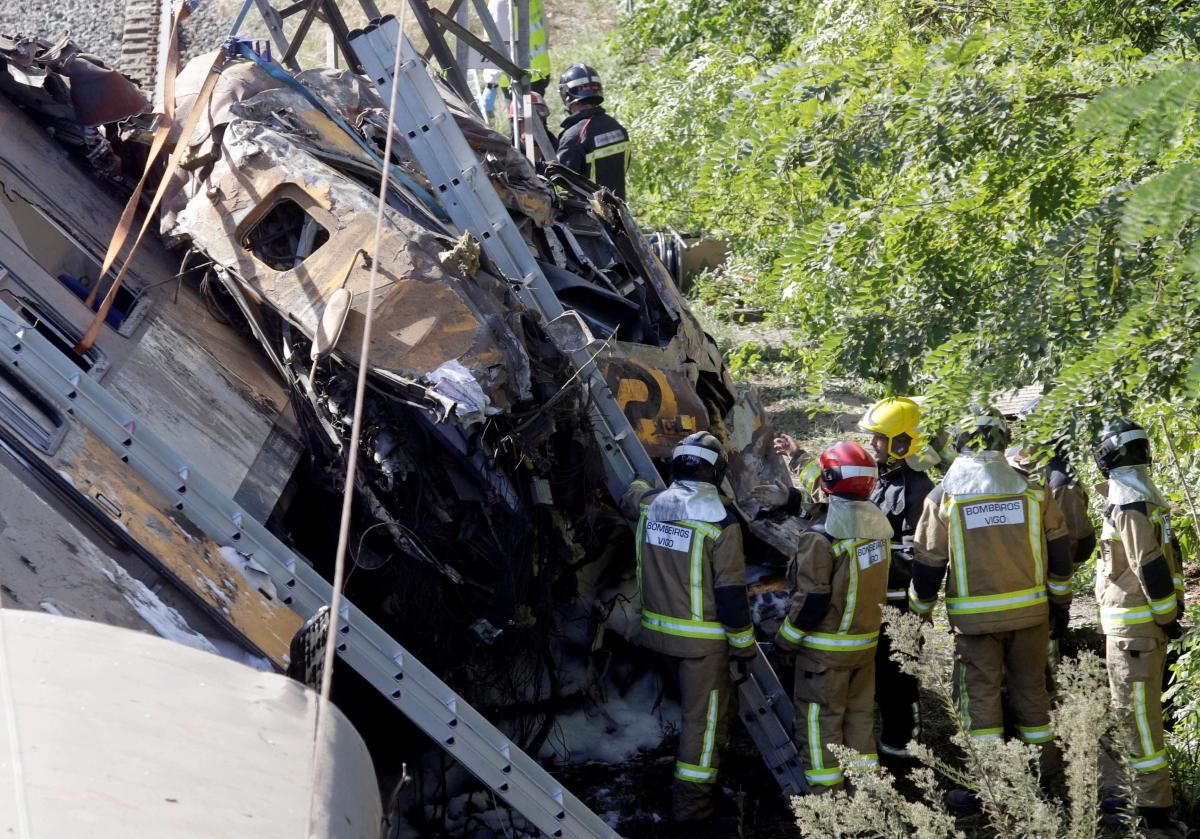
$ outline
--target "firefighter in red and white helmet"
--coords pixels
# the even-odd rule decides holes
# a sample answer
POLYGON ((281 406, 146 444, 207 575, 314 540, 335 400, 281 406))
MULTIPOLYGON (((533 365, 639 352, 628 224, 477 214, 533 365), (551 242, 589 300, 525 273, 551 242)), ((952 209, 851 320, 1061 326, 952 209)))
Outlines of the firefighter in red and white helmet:
MULTIPOLYGON (((557 148, 557 137, 548 129, 549 107, 543 97, 535 91, 530 93, 531 105, 533 117, 541 123, 553 148, 557 148)), ((520 99, 515 98, 509 100, 507 128, 511 135, 515 115, 518 129, 523 137, 526 131, 526 119, 520 99)), ((535 146, 536 161, 539 165, 544 162, 541 146, 535 146)))
POLYGON ((843 768, 828 746, 841 745, 858 752, 863 763, 876 765, 874 726, 875 653, 886 599, 892 527, 886 516, 868 500, 879 476, 875 459, 855 442, 841 442, 820 454, 820 488, 829 498, 824 515, 799 537, 796 553, 787 570, 794 592, 788 615, 775 638, 778 649, 795 654, 795 733, 807 779, 814 792, 826 790, 843 783, 843 768))

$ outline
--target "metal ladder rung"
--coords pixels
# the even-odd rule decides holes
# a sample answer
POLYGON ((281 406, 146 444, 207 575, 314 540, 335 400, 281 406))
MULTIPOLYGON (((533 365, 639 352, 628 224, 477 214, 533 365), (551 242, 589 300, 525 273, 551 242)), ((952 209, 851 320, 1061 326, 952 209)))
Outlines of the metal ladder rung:
MULTIPOLYGON (((76 367, 68 357, 35 330, 24 325, 18 314, 0 300, 0 362, 15 369, 48 400, 78 421, 120 456, 129 467, 218 545, 232 545, 265 568, 284 604, 307 620, 332 599, 329 584, 313 569, 217 487, 196 467, 140 422, 123 403, 76 367)), ((345 601, 338 619, 337 654, 413 722, 544 833, 574 839, 616 839, 617 834, 534 761, 352 603, 345 601)))

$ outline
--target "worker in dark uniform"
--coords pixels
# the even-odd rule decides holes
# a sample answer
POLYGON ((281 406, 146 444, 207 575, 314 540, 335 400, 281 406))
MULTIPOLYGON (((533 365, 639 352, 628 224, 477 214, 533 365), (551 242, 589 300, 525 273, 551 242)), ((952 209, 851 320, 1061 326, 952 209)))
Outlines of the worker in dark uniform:
MULTIPOLYGON (((912 462, 926 466, 915 457, 926 449, 920 430, 920 408, 914 401, 905 397, 891 397, 876 402, 864 415, 858 426, 872 435, 870 447, 879 470, 879 478, 869 498, 884 514, 894 529, 890 542, 891 560, 889 566, 887 605, 904 612, 908 611, 908 588, 912 575, 913 537, 927 497, 935 485, 923 469, 913 468, 912 462)), ((901 672, 899 664, 892 659, 890 637, 886 632, 881 635, 876 652, 876 695, 881 721, 878 750, 885 759, 904 759, 913 757, 907 747, 910 741, 920 739, 921 725, 918 684, 915 677, 901 672)))
POLYGON ((626 196, 625 173, 629 157, 629 137, 625 128, 602 107, 603 91, 599 75, 589 66, 577 63, 567 69, 560 78, 559 93, 570 115, 561 123, 563 130, 558 142, 558 160, 564 165, 614 193, 623 200, 626 196))

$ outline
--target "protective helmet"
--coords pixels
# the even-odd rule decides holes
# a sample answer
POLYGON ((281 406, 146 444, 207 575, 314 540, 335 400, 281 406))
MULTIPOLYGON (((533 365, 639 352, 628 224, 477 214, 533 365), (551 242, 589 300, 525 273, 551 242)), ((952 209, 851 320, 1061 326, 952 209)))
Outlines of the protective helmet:
POLYGON ((590 66, 580 63, 572 64, 561 76, 558 89, 564 104, 569 107, 572 103, 587 100, 593 100, 598 104, 603 101, 603 90, 599 74, 590 66))
POLYGON ((678 443, 672 454, 671 469, 672 480, 686 480, 709 483, 719 486, 723 479, 726 468, 726 460, 723 447, 719 440, 709 432, 696 432, 686 437, 678 443))
POLYGON ((888 439, 888 453, 890 458, 899 460, 919 450, 924 444, 920 431, 920 409, 915 401, 906 397, 889 397, 876 402, 864 415, 859 423, 859 428, 869 433, 882 435, 888 439))
POLYGON ((865 499, 869 497, 875 486, 878 479, 878 469, 873 457, 859 444, 848 441, 843 441, 824 451, 819 458, 821 470, 819 486, 828 495, 852 499, 865 499))
POLYGON ((976 408, 973 414, 963 419, 959 425, 960 431, 956 443, 957 450, 961 452, 967 449, 1004 452, 1012 439, 1008 424, 1001 413, 996 408, 976 408))
POLYGON ((1146 431, 1139 425, 1126 418, 1115 418, 1106 422, 1099 433, 1094 453, 1095 461, 1102 474, 1108 476, 1111 470, 1122 466, 1143 465, 1150 463, 1149 440, 1146 431))
MULTIPOLYGON (((532 109, 535 115, 539 117, 543 122, 547 120, 550 114, 550 110, 543 97, 535 91, 530 93, 531 99, 532 109)), ((511 120, 518 105, 517 97, 514 96, 509 102, 508 109, 508 117, 511 120)), ((520 111, 519 115, 523 120, 524 114, 520 111)))

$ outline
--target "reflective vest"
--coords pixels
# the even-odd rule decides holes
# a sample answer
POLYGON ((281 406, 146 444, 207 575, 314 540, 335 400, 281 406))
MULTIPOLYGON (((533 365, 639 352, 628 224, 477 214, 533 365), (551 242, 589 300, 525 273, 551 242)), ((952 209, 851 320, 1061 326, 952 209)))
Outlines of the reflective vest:
POLYGON ((719 621, 715 592, 717 586, 745 586, 745 571, 740 526, 732 516, 723 524, 687 520, 660 522, 648 520, 649 501, 641 502, 636 537, 637 581, 642 604, 642 646, 670 655, 693 657, 725 650, 727 646, 746 648, 754 644, 753 626, 726 626, 719 621))
MULTIPOLYGON (((551 77, 548 31, 545 18, 543 0, 529 0, 529 40, 530 82, 534 83, 551 77)), ((517 5, 514 1, 512 5, 512 19, 513 31, 517 32, 517 5)), ((511 83, 506 73, 497 80, 500 87, 507 89, 511 83)), ((501 33, 507 38, 508 33, 501 33)))
POLYGON ((1146 514, 1137 509, 1110 508, 1106 511, 1100 539, 1100 553, 1096 577, 1096 594, 1102 631, 1108 636, 1161 638, 1161 630, 1156 627, 1178 617, 1183 598, 1183 581, 1167 510, 1147 503, 1146 514))
POLYGON ((789 614, 779 629, 777 638, 781 647, 798 650, 803 657, 830 667, 851 667, 872 656, 878 642, 891 553, 886 540, 844 539, 831 543, 823 533, 812 532, 802 537, 801 549, 790 566, 789 574, 796 589, 789 614), (793 622, 804 610, 805 602, 815 588, 829 586, 830 595, 825 613, 816 625, 808 629, 797 627, 793 622))
MULTIPOLYGON (((961 633, 980 634, 1022 629, 1048 620, 1048 599, 1070 602, 1070 573, 1052 574, 1047 570, 1046 540, 1065 537, 1068 533, 1060 511, 1042 488, 1031 484, 1020 494, 954 496, 936 489, 928 499, 914 542, 917 552, 916 561, 926 565, 949 564, 946 603, 950 624, 961 633)), ((910 589, 910 608, 919 613, 929 613, 937 599, 921 599, 910 589)))

